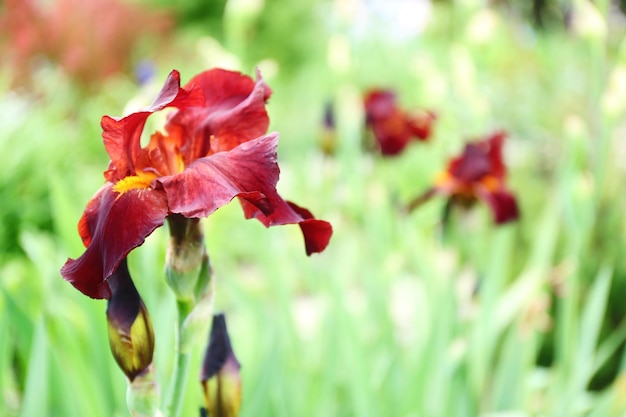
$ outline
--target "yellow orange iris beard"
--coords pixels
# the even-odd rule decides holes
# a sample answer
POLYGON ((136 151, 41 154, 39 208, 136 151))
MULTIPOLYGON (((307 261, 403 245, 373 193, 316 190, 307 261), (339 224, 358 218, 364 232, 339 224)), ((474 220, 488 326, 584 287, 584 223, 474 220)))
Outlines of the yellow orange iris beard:
POLYGON ((144 189, 149 188, 151 181, 157 177, 153 174, 139 173, 141 174, 126 177, 116 183, 113 187, 113 191, 120 193, 122 196, 124 193, 134 189, 144 189))
POLYGON ((480 180, 481 185, 483 185, 488 191, 493 192, 494 192, 502 188, 502 182, 497 178, 493 176, 489 175, 487 175, 480 180))

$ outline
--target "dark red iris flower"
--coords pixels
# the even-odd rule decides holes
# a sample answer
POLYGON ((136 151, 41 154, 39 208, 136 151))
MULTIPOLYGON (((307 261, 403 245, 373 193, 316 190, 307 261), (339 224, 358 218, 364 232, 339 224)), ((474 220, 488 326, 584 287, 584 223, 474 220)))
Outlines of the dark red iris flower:
POLYGON ((371 128, 381 153, 386 156, 398 155, 404 150, 411 140, 417 140, 426 141, 430 136, 436 115, 429 111, 410 113, 406 112, 398 106, 396 95, 392 90, 375 89, 368 92, 365 96, 364 102, 367 126, 371 128))
POLYGON ((435 194, 441 194, 451 197, 451 202, 470 207, 476 200, 481 200, 488 204, 491 210, 496 224, 501 224, 518 219, 519 211, 515 196, 505 186, 506 170, 502 157, 502 147, 506 136, 506 132, 498 131, 483 139, 467 143, 462 154, 449 162, 447 169, 439 174, 435 181, 435 186, 414 200, 410 205, 410 209, 416 208, 435 194))
POLYGON ((206 217, 238 196, 246 218, 256 218, 266 226, 298 223, 303 233, 307 254, 323 251, 332 235, 332 226, 327 222, 315 219, 309 211, 281 198, 276 189, 279 173, 277 161, 278 133, 265 134, 270 121, 264 106, 272 91, 257 73, 257 82, 237 72, 215 69, 198 74, 181 89, 179 72, 172 71, 154 102, 146 109, 121 118, 103 117, 101 122, 105 147, 111 159, 108 169, 104 174, 106 181, 89 202, 77 227, 87 250, 78 258, 68 260, 61 270, 63 277, 85 294, 94 298, 109 298, 111 293, 107 280, 130 251, 141 244, 171 213, 190 218, 206 217), (148 144, 142 148, 141 137, 147 117, 166 108, 174 108, 167 116, 164 129, 153 133, 148 144))

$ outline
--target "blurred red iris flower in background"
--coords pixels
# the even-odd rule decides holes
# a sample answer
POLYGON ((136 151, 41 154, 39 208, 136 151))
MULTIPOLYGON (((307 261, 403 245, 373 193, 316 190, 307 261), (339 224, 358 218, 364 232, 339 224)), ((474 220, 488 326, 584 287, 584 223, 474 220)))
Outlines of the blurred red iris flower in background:
POLYGON ((374 89, 367 92, 364 99, 366 126, 371 128, 382 155, 387 156, 398 155, 404 150, 411 140, 418 140, 425 141, 430 137, 436 116, 432 111, 420 111, 409 114, 398 106, 396 95, 392 90, 374 89))
POLYGON ((106 181, 87 205, 77 228, 87 250, 76 260, 69 259, 61 270, 63 277, 85 294, 94 298, 109 298, 111 293, 107 281, 130 251, 141 244, 171 213, 190 218, 206 217, 235 197, 239 198, 246 218, 257 218, 266 226, 298 223, 303 233, 307 254, 323 251, 332 235, 332 226, 325 221, 314 219, 309 211, 282 199, 275 189, 280 174, 277 162, 278 133, 265 134, 270 121, 264 106, 272 91, 257 73, 257 82, 237 72, 215 69, 198 74, 181 89, 179 72, 172 71, 154 102, 146 109, 121 118, 103 117, 101 122, 105 147, 111 160, 104 174, 106 181), (169 107, 175 109, 167 118, 164 129, 153 133, 147 146, 141 147, 141 134, 149 115, 169 107))
POLYGON ((473 141, 466 144, 462 154, 449 162, 446 170, 442 171, 436 178, 434 186, 425 193, 419 196, 408 206, 412 210, 424 203, 436 194, 442 194, 450 197, 449 203, 468 207, 473 205, 477 200, 481 200, 488 204, 496 224, 501 224, 517 220, 520 214, 515 196, 505 186, 506 170, 502 157, 502 148, 506 136, 505 132, 497 131, 481 140, 473 141))

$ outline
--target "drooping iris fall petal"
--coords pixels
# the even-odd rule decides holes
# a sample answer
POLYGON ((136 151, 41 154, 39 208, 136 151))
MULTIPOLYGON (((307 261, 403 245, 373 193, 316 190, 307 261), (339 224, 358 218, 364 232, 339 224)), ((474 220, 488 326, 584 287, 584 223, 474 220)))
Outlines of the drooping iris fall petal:
POLYGON ((480 188, 477 191, 478 198, 488 204, 492 212, 495 224, 502 224, 519 219, 519 211, 516 199, 514 195, 506 189, 492 190, 484 190, 480 188))
POLYGON ((165 193, 149 188, 131 190, 121 195, 113 190, 113 184, 107 182, 89 203, 81 221, 81 235, 87 247, 85 252, 76 260, 71 259, 66 262, 61 271, 62 276, 83 293, 94 298, 109 298, 111 293, 106 281, 132 249, 142 244, 147 236, 163 223, 168 211, 165 193))
POLYGON ((333 231, 329 223, 313 218, 310 212, 285 202, 275 190, 279 175, 276 153, 278 133, 265 135, 269 122, 265 107, 271 91, 258 73, 256 81, 239 73, 217 69, 200 73, 181 89, 179 72, 172 71, 154 102, 148 108, 121 118, 102 117, 103 142, 111 160, 105 175, 106 183, 89 202, 79 223, 79 233, 87 250, 78 258, 67 262, 61 270, 63 277, 84 293, 95 298, 109 298, 111 293, 107 280, 131 250, 143 243, 146 237, 162 224, 168 215, 178 214, 191 218, 205 217, 238 196, 243 205, 246 218, 256 217, 267 226, 298 223, 305 237, 307 254, 323 251, 333 231), (154 132, 146 146, 141 147, 141 138, 148 116, 166 108, 173 108, 173 113, 169 114, 163 130, 154 132))
POLYGON ((305 241, 305 246, 307 255, 323 251, 327 246, 332 235, 332 226, 328 222, 314 218, 311 212, 291 202, 283 200, 277 193, 273 197, 273 201, 277 204, 274 211, 268 215, 264 213, 256 207, 243 199, 239 199, 247 219, 256 218, 267 227, 279 225, 298 223, 300 227, 305 241))
POLYGON ((157 181, 166 193, 170 211, 189 217, 205 217, 229 202, 236 196, 246 199, 260 210, 269 213, 274 205, 269 199, 276 193, 275 188, 279 175, 279 170, 276 158, 276 151, 278 143, 278 134, 274 133, 242 144, 228 152, 221 152, 196 160, 184 171, 180 174, 161 178, 157 181))
POLYGON ((304 208, 299 206, 292 202, 286 201, 291 211, 295 212, 298 216, 302 218, 298 223, 304 236, 306 252, 309 255, 323 251, 325 249, 329 242, 333 232, 332 227, 328 222, 316 219, 310 211, 304 208))

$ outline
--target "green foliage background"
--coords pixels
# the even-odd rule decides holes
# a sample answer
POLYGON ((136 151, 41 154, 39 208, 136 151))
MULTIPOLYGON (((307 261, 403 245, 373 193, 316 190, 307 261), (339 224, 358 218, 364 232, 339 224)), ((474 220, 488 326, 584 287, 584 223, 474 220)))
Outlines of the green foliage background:
MULTIPOLYGON (((60 278, 59 270, 67 257, 77 257, 83 249, 75 226, 89 197, 99 188, 108 159, 100 140, 100 116, 120 115, 152 97, 171 68, 180 69, 184 81, 209 66, 226 66, 252 75, 257 64, 274 93, 268 106, 272 130, 280 131, 281 194, 333 223, 335 234, 325 253, 306 258, 297 226, 266 229, 256 222, 244 220, 237 203, 222 208, 205 222, 207 243, 217 281, 216 308, 226 312, 244 383, 242 416, 456 416, 506 417, 529 416, 618 416, 626 413, 623 346, 626 335, 623 298, 626 274, 622 253, 625 241, 624 151, 626 51, 620 14, 605 1, 574 0, 571 25, 538 31, 510 6, 493 7, 479 1, 436 2, 424 33, 405 39, 390 38, 376 25, 361 33, 354 32, 354 14, 341 12, 343 2, 230 0, 226 2, 186 2, 178 4, 179 27, 168 44, 146 46, 142 56, 153 60, 158 71, 152 84, 139 87, 130 75, 119 74, 86 93, 52 64, 38 68, 29 91, 9 89, 10 68, 2 67, 0 106, 0 416, 125 416, 125 380, 109 353, 103 302, 87 299, 60 278), (497 229, 481 204, 469 212, 454 212, 445 234, 439 224, 444 200, 434 200, 412 214, 403 213, 401 206, 430 186, 434 177, 467 141, 499 127, 511 132, 505 150, 511 187, 518 197, 522 213, 520 222, 497 229), (386 159, 363 151, 361 93, 372 86, 395 87, 404 106, 434 109, 439 115, 432 141, 414 146, 398 158, 386 159), (324 102, 335 103, 337 148, 333 157, 323 156, 318 148, 324 102)), ((130 270, 156 325, 156 366, 163 392, 167 389, 173 356, 174 300, 164 282, 163 263, 168 231, 159 229, 130 256, 130 270)), ((192 362, 183 416, 195 416, 203 398, 197 378, 203 347, 199 345, 192 362)))

